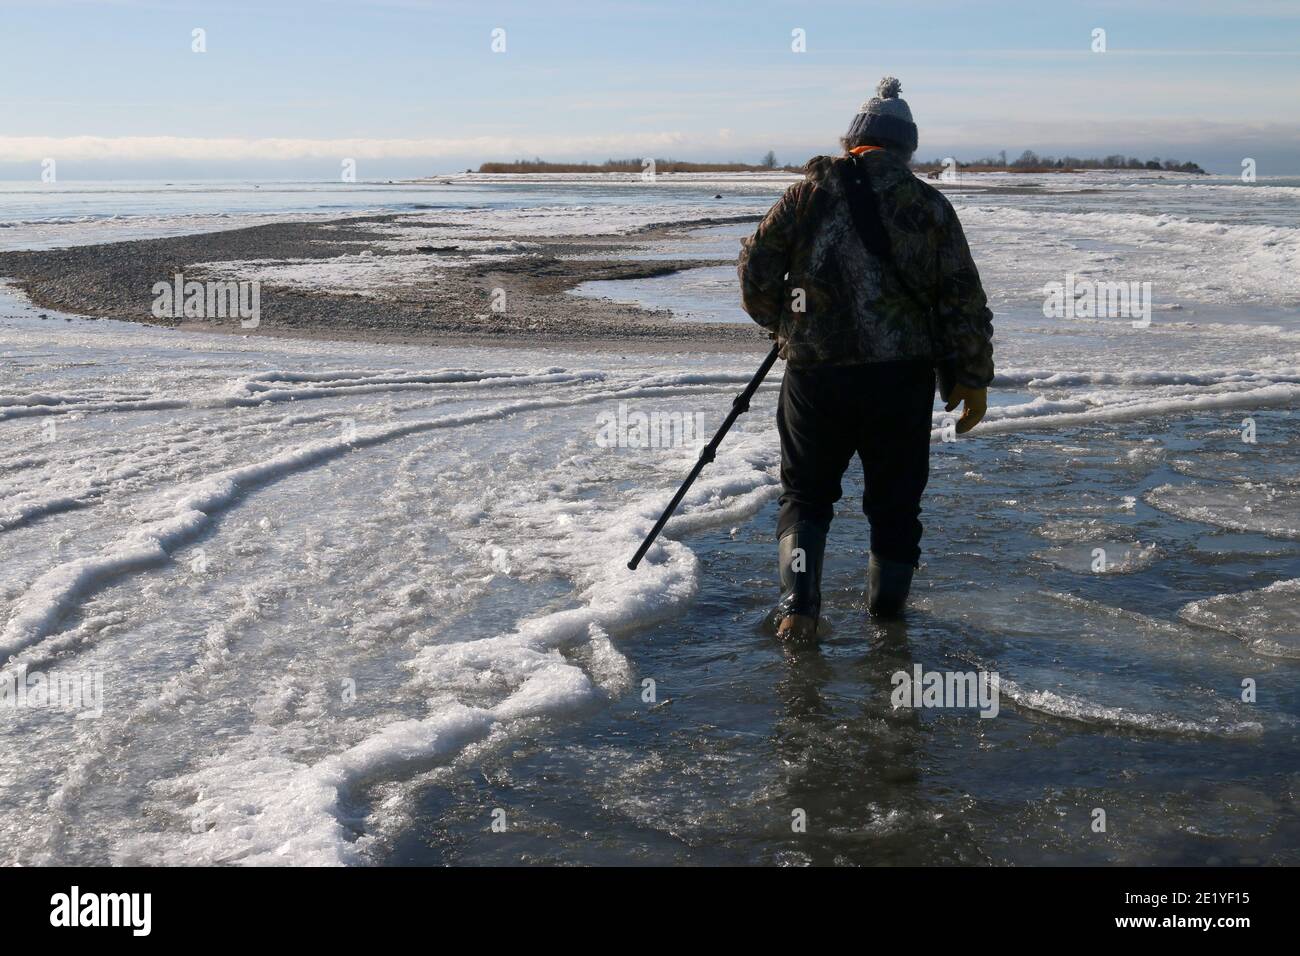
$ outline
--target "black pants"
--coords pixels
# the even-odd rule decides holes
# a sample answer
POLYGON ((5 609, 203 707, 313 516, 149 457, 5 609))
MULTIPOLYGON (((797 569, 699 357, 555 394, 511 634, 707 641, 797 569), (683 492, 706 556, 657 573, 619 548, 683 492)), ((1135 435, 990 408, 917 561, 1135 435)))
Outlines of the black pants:
POLYGON ((778 521, 778 538, 797 523, 810 522, 827 530, 832 520, 834 503, 842 497, 841 479, 854 453, 861 457, 865 481, 863 508, 871 526, 871 550, 881 558, 915 565, 919 559, 922 530, 920 501, 927 482, 931 424, 935 387, 934 371, 929 363, 909 361, 785 370, 777 421, 781 441, 783 490, 778 521))

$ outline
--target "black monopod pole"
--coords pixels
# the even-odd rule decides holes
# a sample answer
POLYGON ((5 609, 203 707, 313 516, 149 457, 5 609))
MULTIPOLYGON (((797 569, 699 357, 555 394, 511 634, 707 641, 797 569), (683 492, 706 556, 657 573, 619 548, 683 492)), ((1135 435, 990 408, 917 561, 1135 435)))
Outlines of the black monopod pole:
POLYGON ((715 459, 718 447, 730 428, 738 417, 749 409, 751 399, 777 359, 779 351, 779 344, 775 344, 743 392, 734 399, 730 412, 713 438, 702 450, 697 461, 689 474, 627 565, 630 570, 635 570, 693 483, 706 465, 715 459))

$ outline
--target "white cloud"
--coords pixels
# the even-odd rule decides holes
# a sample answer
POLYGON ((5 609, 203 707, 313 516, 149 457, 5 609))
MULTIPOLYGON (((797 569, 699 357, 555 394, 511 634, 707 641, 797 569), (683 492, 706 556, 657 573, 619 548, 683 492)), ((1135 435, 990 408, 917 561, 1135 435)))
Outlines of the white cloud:
MULTIPOLYGON (((805 123, 775 135, 725 129, 580 136, 483 136, 459 138, 362 138, 340 139, 196 137, 0 137, 0 163, 37 163, 48 157, 67 162, 132 163, 198 162, 212 165, 290 161, 410 161, 458 159, 501 160, 538 156, 553 160, 601 160, 610 156, 656 155, 698 160, 748 158, 754 160, 771 147, 785 160, 801 160, 815 152, 835 149, 839 125, 805 123)), ((1198 159, 1210 152, 1236 151, 1245 156, 1266 148, 1290 154, 1300 153, 1300 126, 1287 123, 1220 122, 1195 119, 1114 119, 1095 115, 1037 121, 985 116, 974 111, 959 120, 949 116, 921 123, 921 157, 1005 150, 1014 153, 1028 147, 1047 154, 1067 152, 1088 155, 1119 152, 1147 155, 1179 149, 1181 158, 1198 159)))
POLYGON ((0 137, 0 162, 29 162, 51 157, 64 160, 152 161, 173 159, 224 162, 318 159, 409 159, 471 154, 507 157, 633 153, 679 146, 688 140, 681 132, 654 133, 598 136, 486 136, 462 138, 332 139, 139 136, 0 137))

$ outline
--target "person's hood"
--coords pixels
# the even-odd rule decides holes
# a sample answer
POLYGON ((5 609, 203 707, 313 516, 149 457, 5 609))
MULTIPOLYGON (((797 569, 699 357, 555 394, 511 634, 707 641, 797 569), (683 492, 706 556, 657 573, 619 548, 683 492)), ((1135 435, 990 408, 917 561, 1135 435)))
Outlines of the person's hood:
MULTIPOLYGON (((838 166, 855 163, 855 157, 844 155, 836 156, 820 155, 814 157, 807 162, 804 168, 806 180, 824 188, 830 188, 834 191, 838 190, 838 166)), ((878 149, 862 154, 861 161, 872 163, 889 163, 903 165, 903 160, 887 149, 878 149)))

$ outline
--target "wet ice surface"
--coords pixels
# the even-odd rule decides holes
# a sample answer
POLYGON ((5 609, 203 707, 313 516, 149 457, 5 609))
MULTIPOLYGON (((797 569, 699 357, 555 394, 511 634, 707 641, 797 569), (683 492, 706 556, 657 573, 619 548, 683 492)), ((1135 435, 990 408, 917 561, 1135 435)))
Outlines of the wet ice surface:
POLYGON ((865 617, 861 591, 868 544, 855 464, 832 533, 825 588, 828 633, 819 651, 785 654, 761 625, 775 595, 776 443, 772 417, 779 368, 638 573, 623 564, 694 458, 693 448, 601 448, 599 416, 619 409, 699 415, 711 434, 758 356, 402 348, 200 336, 37 314, 10 296, 0 306, 0 652, 13 657, 0 674, 101 675, 103 716, 83 719, 43 706, 0 711, 0 852, 3 862, 440 863, 603 862, 825 863, 1296 862, 1298 514, 1297 327, 1264 308, 1198 314, 1136 331, 1123 321, 1050 322, 991 282, 999 306, 999 377, 988 422, 969 438, 947 443, 937 408, 924 556, 907 621, 881 626, 865 617), (892 709, 891 674, 923 670, 996 670, 1002 678, 1000 712, 892 709), (1092 832, 1095 809, 1106 810, 1106 833, 1092 832))
POLYGON ((842 502, 827 571, 828 638, 821 651, 787 657, 759 625, 774 595, 770 533, 775 492, 772 389, 766 389, 690 500, 678 529, 635 575, 621 566, 692 458, 691 450, 598 448, 596 415, 617 406, 704 414, 711 430, 754 357, 617 357, 606 354, 398 349, 194 337, 109 323, 45 322, 5 309, 3 613, 5 650, 34 673, 102 673, 105 713, 95 720, 32 707, 5 715, 1 794, 7 861, 327 862, 690 861, 733 862, 1224 861, 1292 859, 1295 842, 1295 592, 1300 550, 1287 535, 1237 532, 1240 500, 1263 482, 1280 493, 1300 454, 1291 408, 1257 409, 1257 445, 1239 441, 1240 408, 1105 421, 1106 398, 1093 398, 1100 421, 1051 429, 1054 412, 1004 419, 1022 427, 935 448, 926 555, 909 621, 881 628, 864 618, 860 588, 867 538, 853 501, 842 502), (891 709, 890 675, 919 663, 927 670, 996 669, 1004 679, 1001 715, 891 709), (1209 487, 1189 519, 1158 491, 1209 487), (1091 834, 1090 812, 1107 809, 1108 833, 1091 834), (1111 570, 1091 571, 1093 547, 1107 548, 1111 570), (1258 703, 1239 702, 1244 678, 1259 684, 1258 703), (789 832, 795 809, 809 813, 809 833, 789 832), (656 681, 655 702, 642 701, 644 679, 656 681), (488 830, 499 807, 508 834, 488 830))
MULTIPOLYGON (((657 709, 632 692, 589 718, 585 735, 543 726, 483 747, 465 762, 429 773, 427 791, 392 842, 395 862, 533 861, 771 863, 1109 862, 1190 863, 1294 860, 1297 831, 1294 807, 1297 681, 1294 663, 1247 650, 1233 636, 1181 619, 1190 596, 1239 593, 1300 570, 1300 550, 1277 542, 1231 540, 1232 557, 1208 554, 1202 544, 1225 537, 1212 526, 1182 522, 1125 498, 1168 473, 1160 463, 1116 467, 1113 457, 1061 471, 1059 442, 1015 437, 948 452, 937 449, 929 507, 929 554, 918 582, 917 604, 905 623, 879 627, 865 619, 860 592, 868 542, 854 506, 842 505, 833 533, 826 583, 831 635, 819 651, 786 657, 758 625, 772 598, 771 509, 733 534, 721 528, 690 539, 706 568, 699 597, 688 614, 619 642, 640 676, 656 680, 657 709), (1032 556, 1038 529, 1061 513, 1089 516, 1119 533, 1162 542, 1159 562, 1118 576, 1059 568, 1032 556), (985 721, 972 713, 892 711, 889 675, 919 663, 927 670, 996 669, 1004 678, 1001 715, 985 721), (515 840, 485 831, 483 809, 501 807, 518 828, 515 840), (1239 702, 1241 682, 1249 677, 1269 693, 1253 705, 1239 702), (789 832, 796 808, 818 823, 802 836, 789 832), (1091 833, 1092 812, 1107 810, 1107 834, 1091 833), (983 480, 965 478, 976 463, 983 480)), ((1164 421, 1139 425, 1134 433, 1202 444, 1205 424, 1164 421)), ((1279 597, 1256 613, 1261 631, 1294 635, 1295 619, 1279 597)), ((1111 429, 1091 428, 1070 438, 1106 446, 1119 438, 1111 429)))

